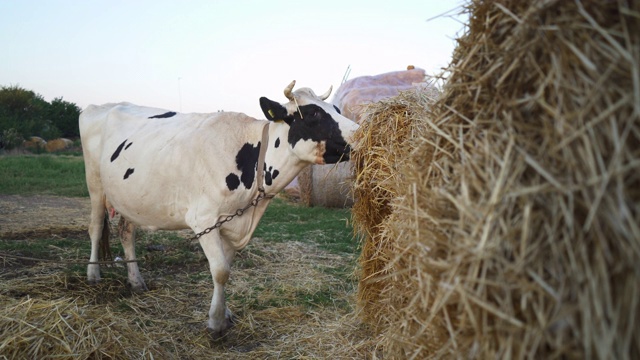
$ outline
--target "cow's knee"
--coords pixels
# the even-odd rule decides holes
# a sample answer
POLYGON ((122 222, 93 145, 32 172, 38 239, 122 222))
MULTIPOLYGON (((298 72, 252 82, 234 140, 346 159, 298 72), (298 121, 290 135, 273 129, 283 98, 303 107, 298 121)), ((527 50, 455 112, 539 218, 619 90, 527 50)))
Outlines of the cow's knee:
POLYGON ((219 285, 225 286, 230 276, 230 267, 225 264, 211 269, 212 277, 215 285, 221 284, 219 285))

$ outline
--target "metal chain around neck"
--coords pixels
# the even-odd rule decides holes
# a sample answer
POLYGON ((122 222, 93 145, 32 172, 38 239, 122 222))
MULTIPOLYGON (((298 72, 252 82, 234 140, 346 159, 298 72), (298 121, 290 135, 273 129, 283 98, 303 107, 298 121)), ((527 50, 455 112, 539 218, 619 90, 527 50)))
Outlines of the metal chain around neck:
POLYGON ((224 224, 234 219, 235 217, 243 215, 245 211, 246 211, 253 207, 257 206, 259 202, 265 198, 273 198, 273 195, 267 195, 264 188, 260 187, 258 190, 258 195, 246 206, 235 211, 235 213, 226 216, 217 222, 212 226, 207 228, 188 239, 188 241, 196 240, 205 235, 209 233, 215 229, 220 228, 224 224))

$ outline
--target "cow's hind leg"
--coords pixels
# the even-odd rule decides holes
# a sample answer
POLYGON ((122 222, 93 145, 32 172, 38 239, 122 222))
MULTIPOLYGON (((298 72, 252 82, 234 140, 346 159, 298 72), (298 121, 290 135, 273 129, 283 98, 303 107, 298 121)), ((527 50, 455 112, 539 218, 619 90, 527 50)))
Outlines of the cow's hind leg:
MULTIPOLYGON (((125 254, 125 260, 136 260, 135 247, 135 225, 127 220, 123 217, 121 217, 118 228, 121 241, 125 254)), ((128 280, 131 286, 132 292, 142 292, 148 290, 148 289, 140 273, 137 262, 127 262, 128 280)))
POLYGON ((100 279, 100 268, 98 263, 100 243, 105 235, 108 237, 108 224, 105 225, 105 214, 106 216, 104 196, 100 195, 95 195, 91 192, 91 215, 89 227, 89 234, 91 241, 91 246, 90 263, 87 268, 87 276, 89 283, 97 283, 100 279))
POLYGON ((214 231, 207 235, 200 238, 200 244, 208 260, 214 284, 213 295, 209 312, 208 329, 214 338, 218 338, 222 336, 226 330, 233 326, 233 316, 226 306, 225 301, 224 288, 229 278, 230 270, 229 251, 233 257, 233 251, 226 248, 218 232, 214 231))

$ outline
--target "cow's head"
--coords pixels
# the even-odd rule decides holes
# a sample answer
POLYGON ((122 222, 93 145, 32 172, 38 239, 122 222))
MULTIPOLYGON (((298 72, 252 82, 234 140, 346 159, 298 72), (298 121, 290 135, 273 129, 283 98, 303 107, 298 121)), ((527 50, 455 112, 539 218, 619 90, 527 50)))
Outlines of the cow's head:
POLYGON ((284 105, 262 97, 260 99, 260 105, 267 119, 273 121, 283 121, 289 125, 288 142, 293 152, 302 159, 318 164, 329 164, 348 160, 350 151, 353 144, 353 134, 359 125, 340 114, 337 108, 328 103, 324 102, 330 94, 331 88, 324 94, 318 97, 310 88, 302 88, 292 92, 295 82, 294 81, 284 89, 284 94, 290 101, 284 105))

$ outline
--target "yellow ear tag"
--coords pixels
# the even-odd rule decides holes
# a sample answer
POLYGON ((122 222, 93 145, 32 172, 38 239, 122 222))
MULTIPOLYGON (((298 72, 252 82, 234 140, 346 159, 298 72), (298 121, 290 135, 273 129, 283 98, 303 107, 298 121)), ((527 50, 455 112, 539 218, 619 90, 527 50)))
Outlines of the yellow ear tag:
POLYGON ((274 114, 273 110, 269 109, 268 111, 269 115, 273 118, 275 117, 274 114))

